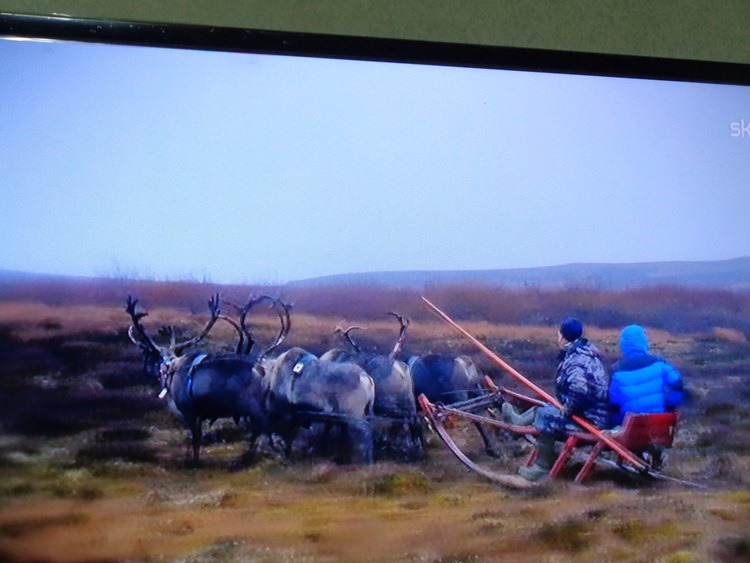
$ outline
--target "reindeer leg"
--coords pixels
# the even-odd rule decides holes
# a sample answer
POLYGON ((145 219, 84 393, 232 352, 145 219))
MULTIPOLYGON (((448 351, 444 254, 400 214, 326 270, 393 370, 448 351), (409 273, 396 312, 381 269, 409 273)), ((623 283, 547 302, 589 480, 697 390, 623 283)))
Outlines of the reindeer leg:
POLYGON ((333 455, 333 450, 331 447, 331 433, 333 429, 333 423, 325 421, 322 434, 319 440, 320 448, 320 454, 325 457, 333 455))
POLYGON ((192 446, 192 459, 195 464, 199 463, 200 448, 202 440, 202 427, 203 419, 197 416, 192 422, 191 426, 192 446))
POLYGON ((257 428, 255 424, 250 424, 250 434, 248 440, 248 450, 250 451, 254 449, 256 445, 258 439, 261 434, 261 430, 257 428))
POLYGON ((349 449, 352 455, 352 460, 366 465, 370 465, 374 462, 373 451, 373 436, 371 424, 366 420, 349 419, 345 424, 346 432, 349 445, 349 449))
POLYGON ((498 458, 502 456, 495 450, 490 437, 486 429, 479 423, 475 422, 475 425, 483 441, 485 447, 485 451, 488 456, 494 458, 498 458))
POLYGON ((417 416, 416 418, 409 423, 409 428, 412 445, 412 459, 419 460, 424 458, 424 443, 423 428, 421 422, 417 416))
POLYGON ((287 460, 291 460, 292 454, 292 447, 298 432, 299 427, 296 421, 287 426, 284 430, 281 435, 285 445, 284 455, 287 460))
POLYGON ((247 423, 249 433, 248 442, 248 448, 232 466, 232 470, 239 470, 253 463, 255 456, 255 445, 258 438, 262 432, 261 431, 257 424, 253 424, 248 418, 247 423))

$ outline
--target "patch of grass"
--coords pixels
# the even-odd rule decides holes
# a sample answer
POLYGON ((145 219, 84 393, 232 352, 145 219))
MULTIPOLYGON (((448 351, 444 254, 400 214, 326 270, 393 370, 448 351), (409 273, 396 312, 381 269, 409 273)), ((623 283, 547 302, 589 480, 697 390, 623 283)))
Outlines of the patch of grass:
POLYGON ((697 562, 701 560, 697 555, 689 551, 682 550, 667 555, 663 560, 666 563, 688 563, 697 562))
POLYGON ((376 477, 374 481, 371 485, 371 490, 373 494, 387 496, 402 496, 412 494, 424 494, 429 492, 433 489, 433 485, 425 475, 419 472, 399 472, 376 477))
POLYGON ((725 501, 737 504, 750 504, 750 491, 742 490, 737 490, 722 494, 720 498, 725 501))
POLYGON ((590 532, 586 523, 573 519, 567 519, 560 522, 550 522, 543 524, 540 530, 535 534, 535 538, 546 547, 558 551, 564 551, 572 553, 580 552, 584 550, 589 546, 591 541, 590 532))
POLYGON ((156 476, 163 477, 165 472, 164 469, 152 464, 144 464, 118 460, 108 461, 94 462, 86 465, 86 469, 90 472, 93 477, 104 479, 129 480, 127 479, 142 477, 152 477, 156 476))
POLYGON ((506 527, 505 521, 506 517, 503 513, 495 511, 484 511, 473 514, 471 517, 472 522, 476 522, 480 524, 479 532, 484 533, 491 533, 506 527))
POLYGON ((71 526, 86 522, 88 518, 86 515, 79 513, 70 513, 57 516, 48 516, 28 519, 0 524, 0 537, 16 538, 45 528, 63 526, 71 526))
POLYGON ((207 494, 197 495, 187 504, 191 505, 195 505, 201 508, 214 508, 218 507, 225 508, 235 506, 239 498, 239 494, 231 490, 221 490, 207 494))
POLYGON ((432 501, 435 504, 441 506, 448 506, 453 507, 458 506, 462 506, 471 501, 471 499, 465 495, 458 493, 446 493, 435 496, 432 501))
POLYGON ((638 541, 643 535, 646 528, 645 524, 641 521, 633 518, 618 521, 612 526, 612 531, 615 535, 628 542, 632 543, 638 541))
POLYGON ((731 522, 732 521, 744 520, 746 515, 741 515, 734 511, 722 508, 711 508, 709 512, 722 520, 731 522))
POLYGON ((72 491, 72 496, 79 499, 84 500, 94 500, 99 499, 104 497, 104 493, 102 489, 94 486, 80 486, 72 491))
POLYGON ((483 560, 479 555, 475 554, 462 554, 450 554, 444 557, 434 560, 438 563, 473 563, 478 562, 483 560))
POLYGON ((0 497, 14 497, 27 495, 35 492, 35 488, 32 482, 22 479, 12 479, 0 484, 0 497))
POLYGON ((419 500, 420 501, 414 501, 404 502, 400 504, 400 508, 407 511, 416 511, 421 510, 427 507, 427 502, 419 500))
POLYGON ((152 436, 149 430, 140 427, 128 426, 101 429, 97 436, 98 440, 107 442, 120 441, 134 441, 145 440, 152 436))
POLYGON ((180 520, 170 520, 164 523, 160 530, 160 532, 167 535, 180 537, 192 534, 195 530, 194 526, 188 520, 182 519, 180 520))
POLYGON ((3 477, 0 487, 0 496, 13 497, 34 494, 41 494, 59 498, 74 498, 84 500, 94 500, 104 497, 105 493, 100 483, 96 481, 88 470, 58 467, 50 464, 37 464, 21 474, 7 475, 3 477))
POLYGON ((314 530, 307 530, 303 532, 303 537, 306 541, 314 543, 318 543, 323 539, 324 535, 321 530, 316 529, 314 530))
POLYGON ((246 470, 243 474, 253 481, 288 471, 289 470, 288 463, 282 458, 261 458, 254 465, 246 470))
POLYGON ((750 561, 750 536, 746 536, 740 537, 727 537, 719 539, 715 551, 717 558, 721 561, 738 561, 750 561))
POLYGON ((157 452, 153 447, 147 446, 138 442, 115 442, 111 443, 103 442, 98 442, 82 448, 78 452, 76 458, 76 462, 80 465, 88 466, 90 464, 107 460, 120 460, 139 463, 155 463, 159 460, 157 452))
POLYGON ((86 470, 78 469, 64 471, 58 478, 50 482, 45 488, 53 495, 60 498, 77 498, 87 500, 92 500, 103 497, 103 491, 92 482, 93 480, 91 474, 86 470))
POLYGON ((187 561, 229 561, 240 560, 239 551, 244 547, 245 543, 241 538, 227 538, 216 542, 200 554, 187 559, 187 561))
POLYGON ((683 539, 689 534, 685 534, 681 528, 672 522, 662 522, 656 526, 649 528, 649 532, 655 537, 665 540, 683 539))

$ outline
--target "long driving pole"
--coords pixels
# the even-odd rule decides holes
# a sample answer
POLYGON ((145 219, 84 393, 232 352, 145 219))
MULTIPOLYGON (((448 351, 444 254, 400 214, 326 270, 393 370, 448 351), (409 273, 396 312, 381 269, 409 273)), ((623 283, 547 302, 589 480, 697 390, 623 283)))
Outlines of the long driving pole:
MULTIPOLYGON (((422 295, 422 299, 431 310, 469 340, 494 363, 500 367, 525 386, 535 392, 546 401, 562 411, 563 406, 557 399, 536 385, 511 366, 472 335, 426 298, 422 295)), ((580 416, 572 415, 570 419, 601 440, 623 458, 641 470, 648 470, 647 465, 634 454, 580 416)))

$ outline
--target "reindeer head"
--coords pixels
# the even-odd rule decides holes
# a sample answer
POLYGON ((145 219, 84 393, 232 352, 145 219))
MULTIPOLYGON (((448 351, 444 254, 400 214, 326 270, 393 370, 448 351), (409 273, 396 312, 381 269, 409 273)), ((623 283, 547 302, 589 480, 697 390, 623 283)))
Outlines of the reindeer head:
POLYGON ((144 370, 148 373, 158 377, 163 389, 167 390, 172 376, 181 363, 181 359, 187 350, 204 339, 219 318, 225 318, 220 315, 219 294, 215 294, 209 299, 208 304, 211 316, 205 327, 199 335, 183 342, 177 343, 173 327, 162 327, 159 334, 169 337, 169 346, 160 346, 149 336, 141 323, 141 319, 149 314, 145 311, 137 312, 136 308, 138 301, 131 296, 127 298, 125 309, 131 319, 132 323, 128 330, 128 334, 132 342, 140 348, 144 358, 144 370))

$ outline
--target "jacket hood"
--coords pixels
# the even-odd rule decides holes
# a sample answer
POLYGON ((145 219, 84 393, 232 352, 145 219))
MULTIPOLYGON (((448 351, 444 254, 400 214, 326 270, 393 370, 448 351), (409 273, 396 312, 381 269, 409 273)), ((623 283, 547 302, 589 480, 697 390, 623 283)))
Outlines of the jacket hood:
POLYGON ((620 346, 623 356, 639 355, 643 355, 647 354, 649 349, 648 340, 645 332, 641 326, 637 325, 631 325, 626 327, 622 331, 620 341, 620 346))

